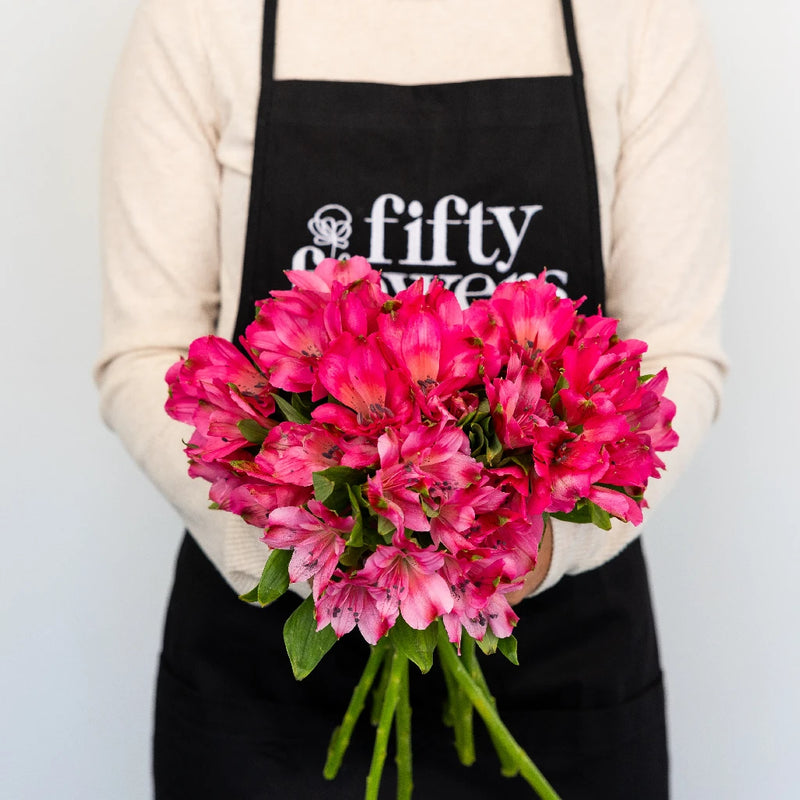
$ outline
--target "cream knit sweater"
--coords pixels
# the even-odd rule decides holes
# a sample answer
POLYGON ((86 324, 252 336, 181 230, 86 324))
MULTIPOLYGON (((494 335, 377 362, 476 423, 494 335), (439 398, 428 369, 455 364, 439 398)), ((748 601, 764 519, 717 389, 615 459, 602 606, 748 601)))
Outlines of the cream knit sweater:
MULTIPOLYGON (((195 337, 211 333, 231 337, 237 312, 259 83, 263 0, 143 0, 114 81, 107 119, 103 177, 104 343, 97 370, 103 416, 157 486, 175 506, 204 550, 237 592, 257 583, 267 552, 256 530, 230 514, 208 510, 207 483, 188 479, 182 442, 189 430, 166 417, 164 373, 195 337)), ((598 173, 608 314, 620 318, 620 334, 649 342, 647 373, 668 366, 681 446, 668 456, 666 477, 652 483, 647 497, 654 508, 680 474, 717 412, 725 364, 719 337, 720 307, 728 264, 724 114, 707 38, 692 0, 573 0, 598 173)), ((570 71, 559 0, 283 0, 278 9, 276 79, 321 79, 409 84, 566 74, 570 71)), ((554 526, 554 553, 543 591, 565 575, 592 569, 613 557, 640 532, 617 522, 610 533, 557 521, 554 526)))

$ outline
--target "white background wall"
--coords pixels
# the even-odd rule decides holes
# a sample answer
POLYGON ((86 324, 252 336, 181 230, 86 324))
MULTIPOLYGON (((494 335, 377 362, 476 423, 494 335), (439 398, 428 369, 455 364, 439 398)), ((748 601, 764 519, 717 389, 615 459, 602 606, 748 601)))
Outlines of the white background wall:
MULTIPOLYGON (((152 691, 161 620, 181 524, 99 423, 89 369, 99 346, 99 271, 96 240, 98 144, 104 98, 136 0, 71 0, 67 3, 0 0, 0 233, 2 244, 0 437, 2 441, 0 518, 4 549, 0 564, 0 799, 129 800, 149 797, 149 745, 152 691)), ((800 656, 797 615, 798 523, 798 354, 793 312, 800 300, 797 251, 800 115, 795 77, 800 73, 800 5, 789 0, 764 0, 756 4, 701 0, 707 11, 729 99, 733 162, 734 263, 727 310, 727 345, 733 363, 724 414, 685 480, 646 534, 667 674, 676 800, 796 797, 800 656)))

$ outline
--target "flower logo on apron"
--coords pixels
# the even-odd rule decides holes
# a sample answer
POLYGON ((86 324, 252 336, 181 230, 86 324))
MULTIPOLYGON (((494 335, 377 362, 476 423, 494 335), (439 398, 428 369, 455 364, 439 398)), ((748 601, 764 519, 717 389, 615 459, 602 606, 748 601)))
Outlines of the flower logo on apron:
POLYGON ((308 222, 307 226, 313 237, 313 245, 320 247, 330 247, 330 258, 337 257, 337 250, 340 251, 338 256, 340 260, 349 259, 349 255, 341 251, 348 247, 350 238, 352 234, 352 214, 344 207, 337 204, 328 204, 318 209, 314 215, 308 222))

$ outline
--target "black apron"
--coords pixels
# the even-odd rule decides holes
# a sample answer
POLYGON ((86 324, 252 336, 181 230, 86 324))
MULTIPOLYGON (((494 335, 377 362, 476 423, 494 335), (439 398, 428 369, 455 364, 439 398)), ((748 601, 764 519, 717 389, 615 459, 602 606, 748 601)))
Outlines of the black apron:
MULTIPOLYGON (((534 275, 547 268, 549 278, 571 297, 586 295, 590 311, 605 301, 595 168, 571 3, 561 0, 573 75, 416 86, 273 80, 276 2, 265 7, 262 78, 237 338, 253 318, 255 301, 287 285, 283 269, 309 269, 326 256, 364 255, 383 272, 386 291, 394 294, 420 276, 440 276, 464 303, 489 295, 500 282, 534 275)), ((160 799, 361 798, 372 746, 372 728, 362 719, 338 779, 328 783, 321 776, 328 738, 341 717, 368 653, 357 632, 341 639, 307 680, 294 682, 282 641, 282 624, 300 600, 291 593, 264 610, 240 602, 188 534, 181 549, 167 618, 157 693, 155 747, 156 798, 160 799)), ((482 662, 505 722, 565 800, 660 800, 667 797, 667 764, 663 690, 644 560, 638 540, 604 567, 560 581, 557 586, 518 606, 519 668, 497 655, 482 662)), ((532 795, 524 781, 502 778, 490 743, 477 722, 478 763, 468 769, 457 763, 450 731, 441 724, 442 678, 434 672, 412 678, 413 736, 415 799, 428 800, 447 790, 463 798, 488 798, 503 790, 532 795)), ((391 758, 384 776, 383 798, 395 796, 391 758)))

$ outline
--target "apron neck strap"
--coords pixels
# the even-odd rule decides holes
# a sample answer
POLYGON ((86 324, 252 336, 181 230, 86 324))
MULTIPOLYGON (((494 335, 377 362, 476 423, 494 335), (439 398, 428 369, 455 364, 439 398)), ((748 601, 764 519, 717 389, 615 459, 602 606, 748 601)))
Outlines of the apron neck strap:
POLYGON ((278 0, 266 0, 264 4, 263 32, 262 43, 262 80, 272 79, 274 75, 275 54, 276 42, 276 24, 278 0))
POLYGON ((582 80, 583 76, 583 71, 578 46, 573 13, 571 0, 562 0, 561 4, 565 30, 573 75, 577 79, 582 80))

